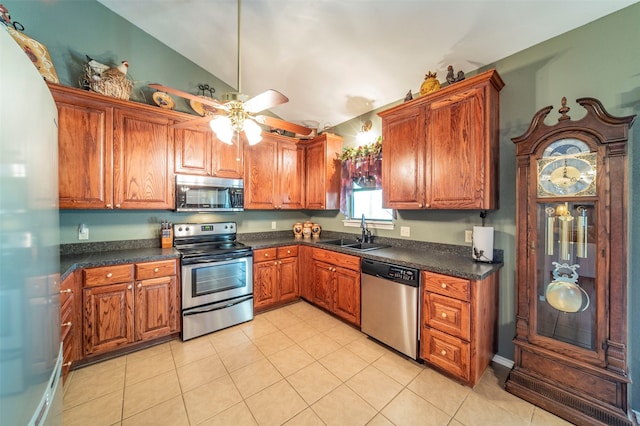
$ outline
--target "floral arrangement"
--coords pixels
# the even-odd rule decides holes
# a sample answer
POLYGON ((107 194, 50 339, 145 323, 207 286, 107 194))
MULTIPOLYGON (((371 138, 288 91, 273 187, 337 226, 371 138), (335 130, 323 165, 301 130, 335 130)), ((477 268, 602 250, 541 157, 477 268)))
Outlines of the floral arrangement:
POLYGON ((382 138, 380 135, 377 140, 373 143, 368 145, 361 145, 356 147, 352 146, 343 148, 340 154, 338 154, 338 159, 342 161, 353 160, 361 159, 370 155, 377 156, 381 155, 382 145, 382 138))

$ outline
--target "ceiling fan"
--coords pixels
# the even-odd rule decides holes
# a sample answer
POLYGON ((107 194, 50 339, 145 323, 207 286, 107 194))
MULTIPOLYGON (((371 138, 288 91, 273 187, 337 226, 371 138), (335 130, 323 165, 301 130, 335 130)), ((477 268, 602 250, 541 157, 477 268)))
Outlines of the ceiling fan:
POLYGON ((241 93, 241 0, 238 0, 237 25, 237 77, 238 91, 224 94, 221 101, 210 98, 205 98, 159 84, 148 84, 151 88, 173 94, 202 104, 209 113, 204 116, 178 123, 172 126, 176 128, 189 127, 208 122, 211 128, 222 142, 232 144, 234 135, 238 138, 243 130, 250 145, 258 143, 262 138, 261 134, 262 130, 258 123, 274 128, 290 131, 296 134, 307 136, 313 132, 310 128, 273 117, 257 113, 290 101, 287 97, 278 91, 271 89, 265 91, 251 98, 241 93))

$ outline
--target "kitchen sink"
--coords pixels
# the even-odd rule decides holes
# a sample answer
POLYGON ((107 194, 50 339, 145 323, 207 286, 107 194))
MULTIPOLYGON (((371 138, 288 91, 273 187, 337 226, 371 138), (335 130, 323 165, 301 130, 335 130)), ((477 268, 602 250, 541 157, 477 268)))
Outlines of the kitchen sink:
POLYGON ((341 239, 337 240, 332 240, 319 242, 322 244, 325 244, 338 246, 352 249, 360 251, 368 251, 388 247, 390 246, 382 244, 374 243, 370 243, 360 242, 356 240, 346 239, 341 239))

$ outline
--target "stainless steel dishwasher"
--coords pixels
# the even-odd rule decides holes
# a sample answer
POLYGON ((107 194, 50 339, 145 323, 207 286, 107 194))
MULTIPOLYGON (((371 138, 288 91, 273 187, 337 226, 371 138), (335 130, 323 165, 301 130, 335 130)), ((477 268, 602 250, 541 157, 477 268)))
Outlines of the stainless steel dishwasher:
POLYGON ((411 268, 363 258, 361 264, 361 330, 369 336, 414 359, 418 359, 419 281, 419 270, 411 268))

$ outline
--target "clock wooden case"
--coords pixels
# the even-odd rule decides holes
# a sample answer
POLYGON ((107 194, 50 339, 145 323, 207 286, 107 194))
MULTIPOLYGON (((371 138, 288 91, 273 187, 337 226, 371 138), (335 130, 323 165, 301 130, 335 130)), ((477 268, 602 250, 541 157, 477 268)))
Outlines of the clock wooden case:
POLYGON ((512 139, 516 146, 517 223, 516 312, 515 363, 505 385, 508 391, 576 424, 635 425, 628 401, 629 377, 627 355, 627 153, 628 131, 636 116, 612 117, 595 98, 582 98, 575 101, 587 111, 580 120, 572 120, 564 97, 557 124, 547 126, 543 121, 554 107, 548 106, 535 114, 528 130, 521 136, 512 139))

